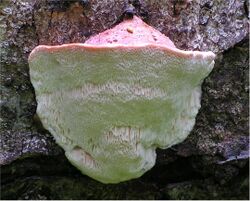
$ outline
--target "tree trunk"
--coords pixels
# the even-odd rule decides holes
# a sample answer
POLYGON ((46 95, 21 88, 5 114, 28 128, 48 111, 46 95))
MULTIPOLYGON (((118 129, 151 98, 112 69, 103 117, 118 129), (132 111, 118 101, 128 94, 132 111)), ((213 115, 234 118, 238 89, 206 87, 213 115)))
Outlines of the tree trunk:
POLYGON ((229 0, 225 1, 213 0, 173 0, 169 1, 137 0, 109 0, 105 1, 91 0, 11 0, 0 0, 1 90, 1 151, 0 155, 1 171, 1 199, 245 199, 249 199, 248 165, 249 151, 248 118, 249 84, 248 75, 249 59, 248 28, 248 0, 229 0), (30 82, 27 58, 32 49, 40 44, 54 45, 77 42, 83 42, 91 36, 110 28, 121 21, 125 10, 129 2, 134 6, 136 14, 149 24, 168 36, 179 49, 192 50, 212 51, 217 54, 214 69, 204 82, 202 86, 202 94, 201 107, 196 119, 196 123, 191 133, 184 142, 165 150, 157 150, 157 161, 155 167, 140 178, 114 185, 108 185, 102 184, 82 174, 67 161, 63 151, 55 142, 49 132, 44 129, 35 114, 36 110, 36 103, 34 90, 30 82))

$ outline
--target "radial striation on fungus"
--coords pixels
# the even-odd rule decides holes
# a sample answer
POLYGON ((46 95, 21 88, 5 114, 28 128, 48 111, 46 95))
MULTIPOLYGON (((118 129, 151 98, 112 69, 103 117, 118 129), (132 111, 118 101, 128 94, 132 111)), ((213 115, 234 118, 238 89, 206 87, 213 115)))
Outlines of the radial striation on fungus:
POLYGON ((45 128, 49 130, 55 138, 57 143, 64 148, 68 160, 84 173, 95 179, 104 183, 116 183, 139 177, 154 166, 156 157, 155 148, 167 148, 181 142, 188 136, 194 125, 196 116, 200 107, 201 84, 203 80, 213 69, 215 55, 211 52, 185 51, 177 49, 170 39, 145 23, 135 15, 132 19, 125 20, 111 29, 92 37, 84 43, 76 43, 57 46, 46 46, 42 45, 35 48, 30 55, 29 60, 31 81, 34 86, 38 105, 37 112, 45 128))

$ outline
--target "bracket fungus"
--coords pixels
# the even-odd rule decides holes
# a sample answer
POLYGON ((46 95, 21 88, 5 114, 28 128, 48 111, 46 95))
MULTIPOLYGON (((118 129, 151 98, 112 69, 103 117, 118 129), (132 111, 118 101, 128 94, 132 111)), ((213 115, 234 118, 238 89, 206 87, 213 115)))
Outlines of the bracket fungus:
POLYGON ((66 156, 72 164, 76 166, 81 172, 103 183, 116 183, 139 177, 154 166, 156 157, 156 148, 167 148, 183 141, 193 128, 198 110, 200 106, 201 86, 202 80, 209 74, 213 67, 215 55, 211 52, 185 51, 177 49, 170 39, 145 23, 139 18, 135 16, 131 19, 125 20, 111 29, 94 36, 84 43, 67 44, 56 46, 48 46, 40 45, 33 50, 29 57, 30 77, 35 90, 37 102, 37 113, 46 129, 55 137, 56 141, 65 151, 66 156))

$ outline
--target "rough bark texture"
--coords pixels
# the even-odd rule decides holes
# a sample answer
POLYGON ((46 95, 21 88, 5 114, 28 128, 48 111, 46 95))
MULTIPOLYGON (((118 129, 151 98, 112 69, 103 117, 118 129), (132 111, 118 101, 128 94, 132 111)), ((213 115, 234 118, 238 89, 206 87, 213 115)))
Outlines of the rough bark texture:
POLYGON ((1 146, 0 158, 2 182, 1 199, 245 199, 249 199, 248 166, 249 149, 248 122, 248 94, 249 90, 248 69, 249 60, 248 27, 248 1, 240 0, 219 1, 219 0, 168 1, 136 0, 130 1, 135 8, 137 15, 141 16, 146 22, 171 38, 178 48, 189 50, 213 50, 217 55, 215 68, 203 84, 202 106, 197 117, 196 124, 192 132, 184 142, 167 150, 158 150, 158 156, 156 166, 142 177, 138 179, 114 185, 104 185, 81 174, 67 161, 61 148, 54 142, 53 138, 41 125, 35 114, 36 107, 35 94, 29 79, 27 58, 31 50, 39 44, 51 45, 75 42, 83 42, 91 36, 111 27, 122 20, 123 13, 128 1, 116 1, 112 0, 104 1, 93 0, 87 1, 40 0, 34 1, 22 0, 0 1, 1 79, 1 134, 0 138, 1 146))

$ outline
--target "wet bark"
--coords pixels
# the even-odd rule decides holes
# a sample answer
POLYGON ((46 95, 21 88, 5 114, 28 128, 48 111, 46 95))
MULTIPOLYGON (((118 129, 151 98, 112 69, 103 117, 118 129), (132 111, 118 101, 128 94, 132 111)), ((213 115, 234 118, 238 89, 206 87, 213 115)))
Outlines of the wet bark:
POLYGON ((218 0, 168 1, 138 0, 128 1, 104 1, 92 0, 88 1, 40 0, 32 1, 24 0, 0 1, 0 10, 1 96, 1 125, 0 134, 1 150, 0 154, 1 172, 1 199, 8 199, 245 199, 249 199, 248 166, 249 150, 248 121, 249 82, 248 77, 249 67, 248 20, 248 1, 240 0, 216 1, 218 0), (32 49, 39 44, 53 45, 76 42, 83 42, 91 36, 96 34, 113 26, 121 21, 129 2, 134 6, 135 13, 148 23, 169 37, 177 47, 187 50, 211 50, 217 54, 215 66, 212 72, 203 83, 201 107, 193 130, 187 139, 182 143, 166 150, 157 150, 158 154, 156 166, 140 178, 114 185, 104 185, 82 174, 67 161, 62 150, 55 142, 49 132, 44 129, 35 114, 36 108, 35 94, 29 79, 27 58, 32 49))

